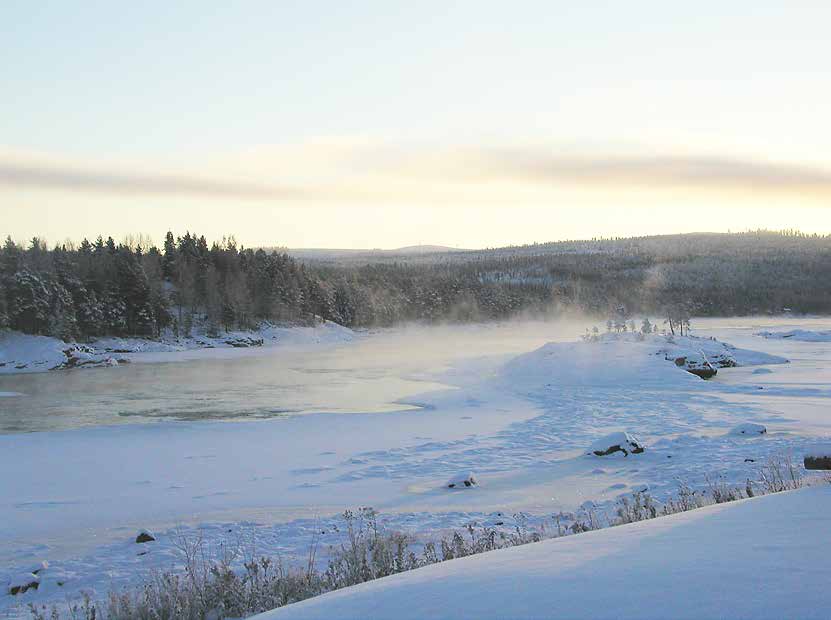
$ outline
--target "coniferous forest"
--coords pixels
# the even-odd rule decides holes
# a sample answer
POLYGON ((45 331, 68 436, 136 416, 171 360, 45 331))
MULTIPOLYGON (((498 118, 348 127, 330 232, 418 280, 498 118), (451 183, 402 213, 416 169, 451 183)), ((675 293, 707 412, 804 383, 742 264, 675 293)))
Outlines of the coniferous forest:
POLYGON ((679 319, 692 315, 725 316, 784 312, 831 313, 831 237, 788 232, 762 232, 690 235, 557 243, 487 250, 410 255, 390 253, 297 260, 284 251, 242 248, 230 237, 209 244, 205 237, 189 233, 177 238, 168 231, 161 248, 140 237, 117 243, 110 237, 51 247, 36 237, 23 246, 7 238, 0 254, 0 326, 28 333, 50 335, 68 340, 110 335, 157 337, 166 329, 176 336, 189 336, 196 321, 210 332, 254 328, 261 322, 309 323, 321 317, 351 327, 388 326, 403 322, 479 321, 580 312, 602 317, 614 312, 660 314, 679 319))

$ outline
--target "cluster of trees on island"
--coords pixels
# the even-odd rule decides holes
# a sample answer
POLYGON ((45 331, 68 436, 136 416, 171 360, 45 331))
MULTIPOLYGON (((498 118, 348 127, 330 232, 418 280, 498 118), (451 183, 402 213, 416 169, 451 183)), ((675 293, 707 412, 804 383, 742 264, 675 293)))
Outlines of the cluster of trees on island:
POLYGON ((783 312, 831 313, 831 236, 763 232, 722 235, 691 235, 560 243, 468 252, 438 253, 413 257, 385 255, 384 260, 299 262, 284 251, 242 248, 231 237, 209 244, 205 237, 187 233, 179 238, 168 232, 161 248, 142 237, 130 237, 117 244, 112 238, 48 246, 38 237, 24 245, 7 238, 0 252, 0 327, 70 339, 115 335, 157 336, 167 329, 177 336, 189 336, 195 321, 211 332, 252 328, 263 321, 306 323, 322 318, 353 327, 391 325, 401 322, 475 321, 578 312, 604 317, 638 313, 664 316, 683 330, 692 315, 730 315, 783 312))

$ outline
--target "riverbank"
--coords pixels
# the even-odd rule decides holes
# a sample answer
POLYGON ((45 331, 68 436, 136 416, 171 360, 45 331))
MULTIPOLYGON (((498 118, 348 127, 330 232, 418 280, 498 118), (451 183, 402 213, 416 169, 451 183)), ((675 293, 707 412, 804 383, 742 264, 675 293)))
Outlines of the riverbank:
POLYGON ((325 344, 338 344, 352 341, 356 335, 353 330, 329 321, 325 321, 312 326, 262 324, 255 330, 222 332, 212 336, 205 333, 179 338, 168 332, 158 339, 115 337, 98 338, 88 343, 66 342, 54 337, 29 335, 11 331, 0 332, 0 375, 32 373, 72 369, 89 369, 99 367, 111 367, 136 361, 143 362, 176 361, 193 358, 181 354, 192 351, 207 350, 247 349, 277 346, 303 346, 325 344))

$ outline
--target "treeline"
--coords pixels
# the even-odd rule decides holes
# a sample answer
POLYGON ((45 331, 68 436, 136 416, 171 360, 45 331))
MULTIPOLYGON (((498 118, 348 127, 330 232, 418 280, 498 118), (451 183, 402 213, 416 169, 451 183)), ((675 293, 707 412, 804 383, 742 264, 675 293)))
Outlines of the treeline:
POLYGON ((190 336, 196 323, 211 336, 225 330, 254 328, 261 322, 310 323, 321 318, 349 326, 391 325, 403 321, 476 320, 508 317, 532 307, 541 312, 550 304, 550 290, 546 287, 522 290, 462 277, 439 268, 412 268, 405 266, 369 266, 358 271, 305 266, 282 252, 239 248, 232 236, 209 245, 205 237, 187 233, 179 238, 168 232, 161 249, 140 239, 130 239, 118 244, 111 238, 47 247, 39 237, 22 246, 7 238, 0 254, 0 327, 66 339, 87 339, 105 335, 158 337, 166 329, 176 336, 190 336))
POLYGON ((36 237, 24 248, 7 238, 0 254, 0 325, 32 334, 43 334, 68 339, 113 335, 157 336, 168 327, 176 335, 189 336, 195 319, 205 324, 208 333, 237 328, 252 328, 261 320, 280 321, 310 320, 316 316, 334 320, 339 318, 333 307, 338 297, 305 268, 284 254, 238 248, 232 237, 209 246, 205 238, 188 233, 176 239, 168 232, 162 248, 135 242, 116 243, 111 237, 90 242, 86 239, 78 246, 59 245, 50 250, 36 237))
POLYGON ((503 249, 356 262, 335 260, 300 262, 283 252, 239 248, 232 236, 209 245, 204 236, 167 234, 161 249, 141 237, 117 244, 112 238, 48 247, 37 237, 23 247, 7 239, 0 254, 0 327, 70 339, 112 335, 158 336, 166 329, 179 336, 190 335, 195 323, 209 332, 253 328, 262 321, 310 323, 319 317, 349 326, 385 326, 407 321, 473 321, 576 312, 607 316, 662 315, 681 322, 695 315, 723 316, 782 312, 831 313, 831 236, 761 232, 729 235, 708 234, 560 243, 503 249))

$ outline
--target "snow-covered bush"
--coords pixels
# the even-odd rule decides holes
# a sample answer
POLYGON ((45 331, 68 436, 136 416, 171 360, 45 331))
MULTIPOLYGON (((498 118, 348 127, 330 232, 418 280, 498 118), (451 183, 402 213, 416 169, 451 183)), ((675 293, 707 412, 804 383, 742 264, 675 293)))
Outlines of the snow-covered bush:
POLYGON ((648 492, 637 491, 634 492, 631 500, 624 496, 618 500, 618 505, 616 512, 618 519, 617 524, 623 524, 641 521, 657 517, 658 513, 658 508, 654 500, 648 492))
MULTIPOLYGON (((713 501, 718 504, 734 501, 745 498, 745 492, 740 488, 729 485, 722 477, 714 480, 707 477, 708 490, 713 501)), ((752 488, 749 479, 747 483, 748 496, 752 496, 752 488)))
POLYGON ((798 467, 793 463, 792 458, 788 455, 777 457, 770 457, 765 465, 761 468, 761 483, 766 493, 774 493, 801 488, 803 485, 802 475, 798 467))

